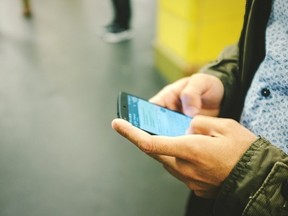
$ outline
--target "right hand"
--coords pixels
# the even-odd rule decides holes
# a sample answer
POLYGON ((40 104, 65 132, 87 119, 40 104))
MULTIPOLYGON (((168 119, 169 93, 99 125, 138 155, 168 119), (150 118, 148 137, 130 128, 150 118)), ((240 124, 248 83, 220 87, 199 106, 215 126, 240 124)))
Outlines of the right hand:
POLYGON ((194 133, 187 135, 174 137, 160 136, 153 136, 122 119, 114 119, 111 126, 121 135, 126 138, 134 144, 141 150, 161 163, 168 172, 188 186, 188 188, 194 191, 196 195, 205 198, 215 198, 218 194, 222 184, 242 156, 256 139, 257 141, 257 136, 240 124, 234 120, 221 118, 210 117, 198 115, 191 122, 189 130, 194 133))
POLYGON ((198 114, 210 116, 214 116, 215 117, 219 115, 221 102, 224 95, 224 87, 221 81, 217 77, 207 74, 202 73, 198 73, 189 77, 183 78, 173 83, 166 86, 158 93, 150 99, 150 102, 154 103, 159 105, 176 111, 181 112, 189 116, 193 116, 198 114))

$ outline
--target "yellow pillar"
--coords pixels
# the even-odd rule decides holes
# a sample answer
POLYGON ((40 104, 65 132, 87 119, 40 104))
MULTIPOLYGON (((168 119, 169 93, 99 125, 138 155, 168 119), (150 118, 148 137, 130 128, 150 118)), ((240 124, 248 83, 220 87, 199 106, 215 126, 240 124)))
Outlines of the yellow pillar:
POLYGON ((245 0, 176 0, 158 0, 157 25, 157 32, 155 44, 155 60, 156 66, 163 75, 170 81, 172 81, 182 76, 193 73, 204 64, 216 58, 221 50, 226 46, 238 42, 243 20, 245 0))

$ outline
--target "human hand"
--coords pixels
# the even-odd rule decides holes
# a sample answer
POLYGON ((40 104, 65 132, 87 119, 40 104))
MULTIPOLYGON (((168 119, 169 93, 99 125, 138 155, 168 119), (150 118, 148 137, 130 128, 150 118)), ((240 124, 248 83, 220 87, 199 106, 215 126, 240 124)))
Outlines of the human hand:
POLYGON ((164 87, 160 92, 150 99, 150 102, 154 103, 185 114, 191 116, 198 114, 212 116, 218 116, 220 109, 221 102, 224 94, 224 88, 222 82, 218 78, 211 75, 201 73, 197 73, 189 77, 183 78, 175 82, 164 87))
POLYGON ((253 142, 258 138, 252 133, 237 122, 230 119, 225 119, 203 116, 195 116, 191 123, 190 130, 194 133, 188 135, 176 137, 153 136, 133 126, 125 120, 118 119, 112 120, 112 126, 118 133, 126 138, 133 143, 144 152, 162 163, 166 170, 189 187, 198 196, 206 198, 212 198, 216 196, 222 183, 242 156, 253 142))

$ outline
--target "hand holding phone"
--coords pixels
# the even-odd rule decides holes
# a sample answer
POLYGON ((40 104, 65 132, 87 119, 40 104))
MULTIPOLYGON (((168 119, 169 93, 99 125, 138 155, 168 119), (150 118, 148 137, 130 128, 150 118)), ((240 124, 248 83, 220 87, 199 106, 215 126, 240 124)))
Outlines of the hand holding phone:
POLYGON ((128 121, 133 125, 149 133, 154 135, 173 136, 179 136, 184 135, 190 124, 192 118, 181 113, 159 106, 139 97, 124 92, 120 92, 117 103, 117 116, 128 121))

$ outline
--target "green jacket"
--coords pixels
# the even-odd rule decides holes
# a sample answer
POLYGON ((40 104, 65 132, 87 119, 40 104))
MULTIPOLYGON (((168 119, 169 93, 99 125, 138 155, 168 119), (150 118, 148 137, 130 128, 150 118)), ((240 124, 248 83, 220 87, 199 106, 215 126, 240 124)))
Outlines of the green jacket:
MULTIPOLYGON (((288 216, 288 156, 282 151, 263 138, 259 138, 247 151, 242 157, 223 184, 220 192, 213 205, 213 209, 209 215, 220 216, 235 216, 239 215, 262 216, 288 216)), ((222 105, 221 116, 231 118, 238 120, 243 108, 244 100, 254 75, 259 65, 265 57, 265 32, 271 9, 272 0, 247 0, 244 24, 238 46, 233 46, 226 48, 217 61, 213 62, 202 69, 202 72, 212 74, 220 78, 224 85, 225 89, 224 99, 222 105)))

